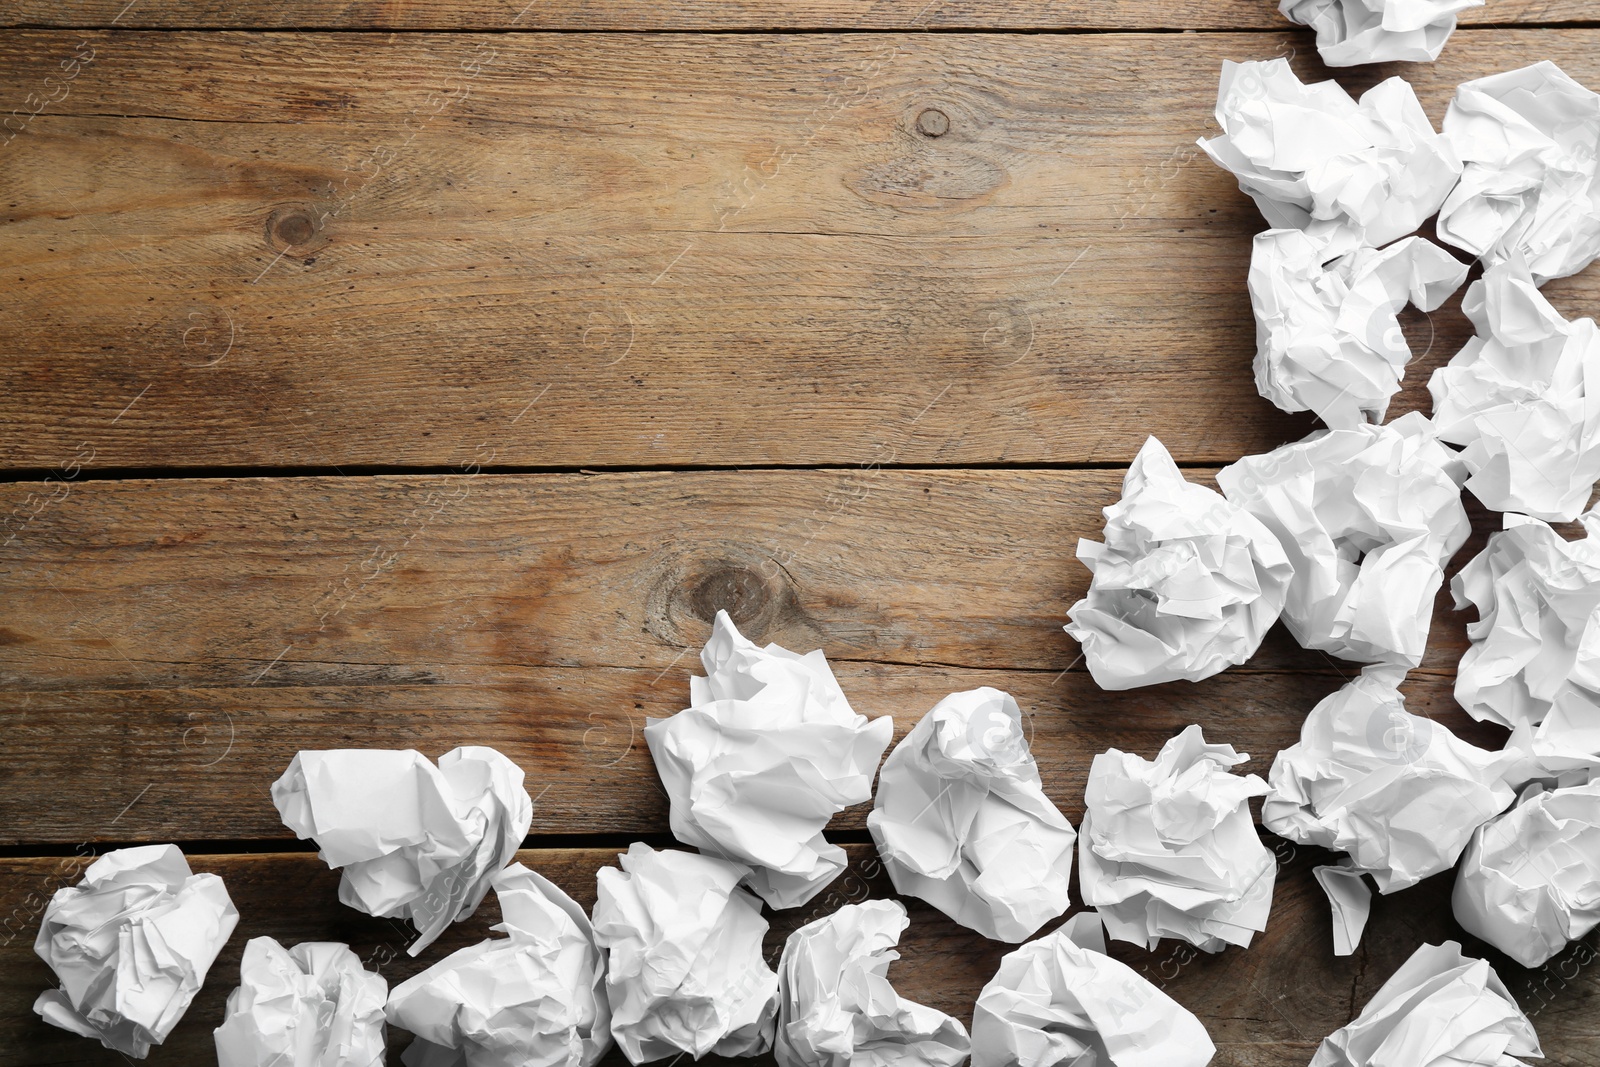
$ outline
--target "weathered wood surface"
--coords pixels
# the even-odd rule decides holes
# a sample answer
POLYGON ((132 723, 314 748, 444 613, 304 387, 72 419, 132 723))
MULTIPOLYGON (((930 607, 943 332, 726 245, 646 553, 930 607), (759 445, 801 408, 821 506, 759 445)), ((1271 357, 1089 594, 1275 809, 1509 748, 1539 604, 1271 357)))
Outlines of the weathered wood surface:
MULTIPOLYGON (((351 479, 199 479, 62 483, 56 500, 27 485, 0 486, 0 512, 27 515, 0 554, 0 706, 9 717, 0 780, 0 842, 253 839, 285 836, 266 791, 299 747, 417 747, 434 756, 465 742, 498 746, 529 772, 541 833, 665 832, 665 808, 641 734, 644 721, 682 708, 711 616, 725 606, 753 639, 824 650, 862 713, 894 715, 902 732, 947 692, 990 684, 1013 692, 1028 712, 1050 793, 1076 819, 1091 756, 1114 745, 1148 754, 1190 721, 1255 756, 1259 774, 1296 738, 1306 710, 1360 668, 1298 647, 1279 629, 1252 662, 1209 681, 1106 694, 1093 684, 1061 623, 1089 577, 1071 555, 1079 537, 1100 537, 1102 507, 1118 498, 1120 471, 881 471, 422 476, 351 479), (76 782, 73 805, 54 801, 61 780, 76 782)), ((1427 666, 1408 683, 1414 707, 1483 745, 1499 745, 1504 731, 1470 722, 1452 700, 1450 675, 1471 614, 1450 611, 1442 591, 1427 666)), ((836 825, 860 828, 865 813, 852 811, 836 825)))
MULTIPOLYGON (((1272 3, 1249 0, 997 0, 981 3, 971 0, 703 0, 670 4, 641 0, 460 0, 447 4, 400 3, 395 0, 349 0, 341 3, 289 0, 89 0, 53 4, 40 0, 10 0, 0 11, 0 26, 157 28, 491 30, 687 30, 857 29, 870 30, 937 29, 1281 29, 1288 25, 1272 3)), ((1492 0, 1487 6, 1466 10, 1459 19, 1465 25, 1538 25, 1593 21, 1594 10, 1586 0, 1492 0)))
MULTIPOLYGON (((1221 61, 1289 54, 1308 77, 1320 71, 1301 34, 1023 35, 927 34, 417 34, 0 32, 0 100, 27 101, 0 151, 0 260, 8 264, 0 337, 0 467, 16 470, 394 465, 673 466, 1127 462, 1146 433, 1159 429, 1181 461, 1220 463, 1301 435, 1311 422, 1279 413, 1256 395, 1249 367, 1254 338, 1244 280, 1257 211, 1192 145, 1208 132, 1221 61)), ((1588 84, 1600 84, 1600 30, 1462 30, 1437 64, 1406 67, 1435 120, 1458 81, 1548 57, 1588 84)), ((1419 358, 1396 411, 1425 402, 1426 375, 1464 342, 1468 326, 1453 306, 1409 323, 1419 358)), ((1591 272, 1549 286, 1558 305, 1576 312, 1600 297, 1600 277, 1591 272)), ((1359 88, 1388 69, 1344 75, 1359 88)))
MULTIPOLYGON (((1281 859, 1271 925, 1249 948, 1208 956, 1167 941, 1153 952, 1114 942, 1112 952, 1202 1018, 1219 1049, 1213 1067, 1276 1067, 1307 1062, 1321 1038, 1349 1020, 1418 945, 1457 937, 1449 919, 1450 876, 1437 877, 1389 898, 1379 898, 1359 954, 1333 958, 1327 905, 1310 872, 1327 854, 1271 839, 1281 859)), ((403 924, 369 918, 336 903, 337 877, 310 853, 239 856, 191 855, 192 867, 223 876, 242 920, 183 1022, 147 1062, 152 1066, 212 1062, 211 1029, 221 1021, 225 995, 236 983, 242 946, 252 936, 272 936, 286 944, 307 940, 342 940, 394 984, 460 947, 489 935, 499 913, 492 896, 476 916, 455 925, 415 961, 403 955, 412 935, 403 924)), ((9 917, 0 942, 0 1058, 10 1067, 69 1063, 121 1064, 116 1054, 41 1023, 29 1011, 32 999, 51 982, 48 968, 32 953, 32 937, 50 892, 77 879, 85 864, 80 858, 0 860, 0 913, 9 917)), ((1600 974, 1592 944, 1579 944, 1538 972, 1525 971, 1475 942, 1466 948, 1489 955, 1524 1009, 1534 1013, 1547 1061, 1565 1067, 1600 1066, 1596 1029, 1600 974)), ((927 906, 911 901, 911 923, 889 976, 902 994, 970 1021, 972 1003, 1007 949, 958 926, 927 906)), ((851 845, 852 868, 810 906, 773 914, 766 955, 774 964, 787 932, 848 902, 893 895, 868 845, 851 845)), ((594 870, 615 862, 614 850, 525 850, 518 858, 557 882, 587 909, 594 901, 594 870)), ((409 1036, 391 1029, 391 1045, 402 1048, 409 1036)), ((707 1063, 771 1064, 768 1058, 707 1063)), ((607 1067, 627 1062, 614 1052, 607 1067)))

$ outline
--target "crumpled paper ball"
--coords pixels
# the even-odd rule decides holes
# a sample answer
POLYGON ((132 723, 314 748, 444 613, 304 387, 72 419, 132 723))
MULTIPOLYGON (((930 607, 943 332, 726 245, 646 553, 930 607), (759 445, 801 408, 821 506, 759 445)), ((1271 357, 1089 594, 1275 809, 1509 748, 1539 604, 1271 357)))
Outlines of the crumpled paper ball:
POLYGON ((1510 728, 1539 725, 1554 717, 1539 733, 1551 740, 1568 733, 1575 747, 1600 752, 1600 575, 1600 514, 1590 512, 1582 517, 1588 537, 1571 543, 1542 521, 1515 514, 1504 515, 1504 529, 1491 534, 1484 549, 1457 573, 1451 584, 1456 610, 1475 607, 1480 618, 1466 627, 1471 644, 1458 666, 1454 696, 1475 719, 1493 721, 1510 728))
POLYGON ((899 996, 887 978, 888 966, 900 956, 894 949, 909 923, 904 906, 897 901, 875 900, 849 905, 799 928, 787 938, 779 965, 779 1009, 773 1053, 780 1067, 955 1067, 968 1057, 969 1041, 965 1027, 951 1016, 899 996))
POLYGON ((382 976, 364 969, 359 957, 344 944, 331 942, 302 942, 287 950, 272 937, 255 937, 246 943, 240 970, 240 984, 228 996, 223 1024, 213 1031, 219 1067, 382 1067, 385 1058, 384 1007, 389 987, 382 976))
POLYGON ((1478 334, 1430 379, 1435 424, 1441 439, 1465 448, 1462 459, 1471 475, 1464 486, 1488 507, 1554 521, 1572 520, 1586 508, 1596 480, 1600 480, 1600 330, 1591 318, 1566 321, 1544 297, 1521 262, 1515 259, 1493 264, 1467 290, 1461 306, 1478 334))
POLYGON ((90 865, 78 885, 57 890, 47 907, 34 949, 56 975, 61 987, 40 993, 33 1010, 51 1025, 99 1040, 102 1045, 133 1058, 145 1058, 153 1045, 162 1043, 183 1016, 240 917, 218 875, 193 873, 178 846, 167 844, 120 849, 103 854, 90 865))
POLYGON ((1111 937, 1154 948, 1163 936, 1185 940, 1204 951, 1219 952, 1227 943, 1247 947, 1256 931, 1265 930, 1276 872, 1275 858, 1258 837, 1248 803, 1249 797, 1265 795, 1269 787, 1258 775, 1233 775, 1231 768, 1250 759, 1226 744, 1206 744, 1200 726, 1192 725, 1164 745, 1154 762, 1114 749, 1094 756, 1085 793, 1086 811, 1080 827, 1079 882, 1085 903, 1097 909, 1111 937))
POLYGON ((1513 759, 1509 754, 1486 751, 1458 739, 1446 726, 1407 712, 1397 687, 1405 674, 1400 668, 1374 666, 1318 703, 1306 718, 1298 743, 1278 753, 1268 777, 1272 789, 1261 810, 1265 828, 1291 841, 1349 853, 1353 869, 1370 874, 1382 894, 1398 891, 1453 866, 1476 829, 1511 804, 1514 791, 1501 779, 1513 759))
POLYGON ((1080 912, 1056 931, 1004 956, 996 975, 984 987, 973 1010, 972 1067, 1206 1067, 1216 1049, 1199 1019, 1129 967, 1106 955, 1102 923, 1094 912, 1080 912))
POLYGON ((1515 1056, 1543 1056, 1534 1029, 1492 967, 1486 961, 1463 956, 1458 943, 1449 940, 1441 945, 1423 944, 1379 990, 1354 1020, 1324 1039, 1308 1067, 1464 1067, 1475 1064, 1496 1067, 1529 1067, 1515 1056))
POLYGON ((1187 482, 1161 442, 1149 436, 1124 478, 1122 500, 1106 509, 1105 544, 1081 539, 1077 555, 1094 574, 1086 596, 1071 607, 1066 631, 1080 642, 1091 673, 1102 689, 1119 690, 1178 679, 1199 681, 1250 658, 1281 611, 1293 568, 1274 534, 1255 518, 1209 488, 1187 482))
POLYGON ((1279 11, 1289 20, 1312 28, 1316 34, 1318 52, 1326 66, 1339 67, 1385 62, 1434 62, 1456 27, 1458 12, 1484 4, 1484 0, 1280 0, 1279 11))
POLYGON ((1438 308, 1465 280, 1469 268, 1438 246, 1420 237, 1405 238, 1380 250, 1364 247, 1341 254, 1330 248, 1330 241, 1295 229, 1272 229, 1254 237, 1248 282, 1257 329, 1255 376, 1259 393, 1287 412, 1313 411, 1330 427, 1345 428, 1383 420, 1391 397, 1398 391, 1411 354, 1397 317, 1408 302, 1427 312, 1438 308))
POLYGON ((417 1035, 402 1057, 407 1067, 591 1067, 611 1048, 609 1001, 605 990, 606 958, 587 915, 563 890, 519 862, 496 872, 492 879, 503 921, 491 928, 507 934, 459 950, 394 988, 385 1009, 390 1022, 417 1035))
POLYGON ((1554 787, 1538 781, 1524 789, 1513 808, 1477 828, 1458 869, 1452 900, 1455 917, 1462 927, 1531 969, 1542 965, 1600 924, 1600 783, 1599 779, 1582 784, 1554 787))
POLYGON ((437 768, 419 752, 408 750, 349 749, 299 752, 272 788, 272 798, 286 826, 302 839, 315 839, 321 860, 341 872, 340 902, 372 916, 408 918, 419 931, 408 951, 413 957, 434 941, 450 922, 471 916, 489 889, 491 878, 511 860, 531 826, 532 803, 525 790, 523 770, 499 752, 489 747, 463 746, 441 755, 437 768))
POLYGON ((1565 74, 1555 63, 1544 61, 1519 69, 1462 83, 1450 105, 1443 123, 1444 136, 1465 164, 1460 181, 1441 207, 1436 229, 1440 240, 1483 258, 1487 266, 1514 257, 1522 259, 1538 283, 1576 273, 1600 255, 1600 175, 1596 172, 1600 150, 1600 97, 1565 74))
POLYGON ((1038 768, 1031 754, 1016 701, 1001 690, 985 687, 948 695, 915 725, 884 763, 868 827, 897 893, 923 898, 956 921, 994 939, 1020 943, 1069 907, 1068 887, 1076 835, 1070 823, 1043 791, 1038 768))
POLYGON ((1424 653, 1435 595, 1443 581, 1443 568, 1471 531, 1459 489, 1467 474, 1458 456, 1439 441, 1426 417, 1413 411, 1388 424, 1317 432, 1266 454, 1246 457, 1219 471, 1216 479, 1229 500, 1255 515, 1277 535, 1295 569, 1281 618, 1301 645, 1358 661, 1418 665, 1424 653))
POLYGON ((775 909, 795 907, 812 899, 845 868, 844 850, 824 840, 823 829, 836 812, 871 799, 873 774, 894 733, 890 716, 869 720, 853 711, 819 650, 801 656, 773 644, 760 648, 739 632, 725 611, 719 611, 701 657, 708 676, 691 678, 691 707, 665 719, 650 719, 644 733, 670 804, 670 825, 678 841, 753 868, 747 885, 775 909))
POLYGON ((709 1052, 722 1056, 756 1056, 771 1048, 777 1005, 777 976, 762 959, 762 939, 768 927, 756 896, 739 885, 751 872, 744 864, 676 850, 658 851, 636 842, 620 858, 623 869, 601 868, 598 874, 598 896, 593 915, 597 942, 609 952, 606 986, 612 1010, 612 1034, 634 1065, 686 1052, 696 1059, 709 1052))
POLYGON ((1272 228, 1295 228, 1331 238, 1339 251, 1382 246, 1411 234, 1443 204, 1463 169, 1455 148, 1435 131, 1408 82, 1393 77, 1368 90, 1357 104, 1334 80, 1302 85, 1284 58, 1267 61, 1223 62, 1216 113, 1223 135, 1197 142, 1216 164, 1234 174, 1242 191, 1251 196, 1272 228))

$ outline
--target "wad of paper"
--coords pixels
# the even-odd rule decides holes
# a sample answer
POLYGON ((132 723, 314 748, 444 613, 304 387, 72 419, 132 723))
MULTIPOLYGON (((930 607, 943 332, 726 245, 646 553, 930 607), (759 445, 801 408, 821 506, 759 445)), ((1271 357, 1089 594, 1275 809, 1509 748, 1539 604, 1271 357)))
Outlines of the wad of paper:
POLYGON ((1061 928, 1004 956, 996 975, 980 992, 973 1014, 972 1067, 1206 1067, 1216 1050, 1202 1023, 1194 1015, 1126 965, 1107 956, 1101 922, 1095 912, 1082 912, 1068 920, 1061 928))
POLYGON ((340 902, 374 916, 408 918, 420 932, 408 951, 413 956, 432 943, 450 922, 471 916, 488 891, 492 877, 509 862, 530 828, 532 812, 522 770, 496 749, 466 745, 441 755, 437 767, 418 751, 351 749, 300 752, 272 787, 272 798, 284 822, 299 838, 316 840, 320 858, 334 869, 341 869, 340 902))
POLYGON ((949 695, 924 716, 891 753, 881 771, 869 829, 897 892, 926 900, 954 920, 994 939, 1019 943, 1067 909, 1075 831, 1046 794, 1024 733, 1018 704, 1009 694, 987 687, 949 695))
POLYGON ((909 923, 904 906, 897 901, 875 900, 849 905, 797 929, 786 941, 778 969, 779 1008, 773 1052, 779 1067, 956 1067, 967 1059, 970 1044, 965 1026, 951 1016, 901 997, 887 979, 888 967, 900 956, 894 949, 909 923))
MULTIPOLYGON (((1456 862, 1475 830, 1510 804, 1514 793, 1502 778, 1513 756, 1484 750, 1457 739, 1444 725, 1407 712, 1397 687, 1405 673, 1399 667, 1373 666, 1316 705, 1304 721, 1299 742, 1278 754, 1269 775, 1271 791, 1262 807, 1262 825, 1290 841, 1349 853, 1351 874, 1336 885, 1318 875, 1334 907, 1337 930, 1341 915, 1356 909, 1365 922, 1364 886, 1349 880, 1362 872, 1371 876, 1382 894, 1392 893, 1449 868, 1456 862)), ((1340 948, 1354 949, 1354 938, 1340 948)))
POLYGON ((1424 653, 1435 595, 1443 581, 1443 567, 1466 539, 1470 528, 1459 490, 1466 473, 1457 455, 1438 440, 1427 417, 1413 411, 1389 423, 1318 432, 1266 454, 1246 457, 1218 472, 1217 480, 1229 500, 1260 518, 1278 536, 1294 568, 1282 618, 1301 645, 1353 660, 1416 666, 1424 653))
POLYGON ((34 949, 53 971, 61 986, 39 994, 33 1009, 46 1023, 100 1041, 102 1045, 133 1058, 145 1058, 153 1045, 162 1043, 183 1016, 238 921, 238 913, 217 874, 193 874, 181 850, 170 844, 119 849, 102 855, 88 867, 79 885, 58 889, 47 906, 34 949))
POLYGON ((1476 719, 1494 721, 1509 728, 1539 726, 1539 738, 1600 754, 1600 536, 1600 516, 1591 511, 1582 517, 1589 536, 1571 543, 1542 521, 1515 514, 1504 515, 1504 529, 1491 534, 1484 549, 1458 572, 1451 585, 1457 610, 1475 606, 1480 618, 1466 627, 1471 643, 1459 664, 1454 695, 1465 710, 1476 719))
POLYGON ((747 866, 709 856, 673 850, 658 851, 636 842, 620 857, 622 870, 605 866, 598 873, 598 896, 593 915, 597 942, 609 952, 606 986, 612 1012, 611 1033, 634 1065, 685 1053, 696 1059, 708 1053, 724 1056, 756 1056, 771 1048, 777 1005, 777 976, 762 959, 762 940, 768 926, 756 897, 738 884, 751 874, 747 866))
POLYGON ((670 804, 670 825, 678 841, 751 867, 748 886, 775 909, 795 907, 808 901, 844 870, 844 850, 824 840, 823 830, 833 815, 847 807, 871 800, 873 775, 894 731, 888 716, 870 720, 852 710, 820 650, 801 656, 773 644, 761 648, 741 635, 725 611, 719 611, 701 657, 708 676, 691 678, 691 707, 667 718, 649 720, 644 733, 670 804))
POLYGON ((1462 860, 1453 892, 1453 911, 1460 925, 1529 969, 1539 967, 1600 924, 1600 774, 1593 781, 1566 786, 1536 782, 1525 787, 1512 809, 1482 825, 1475 833, 1462 860))
POLYGON ((1455 28, 1459 11, 1484 4, 1484 0, 1280 0, 1279 10, 1287 19, 1315 30, 1318 52, 1326 66, 1339 67, 1385 62, 1434 62, 1455 28))
POLYGON ((1544 61, 1523 68, 1461 84, 1442 122, 1444 134, 1465 165, 1460 182, 1442 205, 1436 227, 1440 240, 1483 258, 1487 266, 1514 257, 1522 260, 1538 283, 1579 272, 1600 254, 1600 177, 1596 170, 1600 152, 1600 97, 1571 78, 1552 62, 1544 61))
POLYGON ((1199 725, 1192 725, 1164 745, 1154 762, 1114 749, 1094 756, 1085 793, 1086 809, 1080 829, 1079 883, 1086 904, 1097 908, 1111 937, 1154 948, 1162 937, 1178 938, 1210 953, 1229 945, 1248 946, 1255 932, 1265 930, 1276 872, 1275 859, 1256 834, 1248 798, 1265 795, 1269 787, 1258 775, 1234 775, 1230 769, 1250 759, 1227 745, 1206 744, 1199 725))
POLYGON ((1077 557, 1094 573, 1086 596, 1071 607, 1066 631, 1080 642, 1090 671, 1102 689, 1119 690, 1178 679, 1199 681, 1250 658, 1282 609, 1293 567, 1274 534, 1253 516, 1209 488, 1187 482, 1163 445, 1153 436, 1146 441, 1124 478, 1122 500, 1106 509, 1105 544, 1081 539, 1077 557))
POLYGON ((287 950, 271 937, 256 937, 247 942, 241 963, 240 985, 228 995, 224 1023, 213 1032, 219 1067, 383 1067, 385 1054, 384 1017, 387 983, 380 975, 364 970, 359 957, 343 943, 302 942, 287 950))
POLYGON ((1463 956, 1458 943, 1449 940, 1441 945, 1423 944, 1379 990, 1354 1020, 1323 1040, 1309 1067, 1462 1067, 1473 1064, 1497 1067, 1529 1067, 1516 1056, 1543 1057, 1534 1029, 1492 967, 1486 961, 1463 956))
POLYGON ((1461 306, 1478 333, 1447 365, 1435 371, 1429 383, 1440 438, 1465 448, 1462 458, 1471 475, 1465 486, 1488 507, 1554 521, 1570 521, 1585 509, 1600 471, 1600 331, 1589 317, 1569 322, 1546 300, 1519 259, 1493 263, 1468 289, 1461 306))
POLYGON ((1223 134, 1198 143, 1217 165, 1231 172, 1273 228, 1295 228, 1328 238, 1335 254, 1363 246, 1380 247, 1412 233, 1445 202, 1463 167, 1454 147, 1434 130, 1408 82, 1392 77, 1364 93, 1358 105, 1334 80, 1307 85, 1300 82, 1284 58, 1243 63, 1224 61, 1215 115, 1223 134))
POLYGON ((402 1057, 408 1067, 592 1067, 611 1046, 609 1002, 605 988, 606 960, 587 915, 564 891, 519 862, 496 872, 492 881, 503 919, 491 929, 507 933, 507 938, 490 938, 454 953, 393 989, 385 1009, 390 1022, 417 1035, 402 1057))
POLYGON ((1402 239, 1380 250, 1364 247, 1340 255, 1328 240, 1296 229, 1273 229, 1255 236, 1248 282, 1257 328, 1255 375, 1259 393, 1287 412, 1313 411, 1331 428, 1344 428, 1383 420, 1390 398, 1398 391, 1411 353, 1397 316, 1408 302, 1427 312, 1435 309, 1464 282, 1468 268, 1444 250, 1419 236, 1402 239))

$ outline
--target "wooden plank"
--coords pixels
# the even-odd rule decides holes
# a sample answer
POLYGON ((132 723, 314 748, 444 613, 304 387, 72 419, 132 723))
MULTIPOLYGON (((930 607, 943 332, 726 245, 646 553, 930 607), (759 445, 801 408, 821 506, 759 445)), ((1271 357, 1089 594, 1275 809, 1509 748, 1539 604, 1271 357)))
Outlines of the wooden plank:
MULTIPOLYGON (((642 735, 647 717, 669 716, 685 705, 691 659, 674 671, 553 668, 502 671, 471 684, 0 693, 0 713, 6 716, 5 761, 0 777, 0 844, 291 839, 270 800, 269 788, 299 749, 358 747, 416 748, 435 758, 459 744, 497 747, 526 771, 528 792, 535 797, 534 835, 668 833, 667 805, 642 735)), ((1087 774, 1094 755, 1114 746, 1152 758, 1169 736, 1198 721, 1212 741, 1230 743, 1254 756, 1246 770, 1265 776, 1277 751, 1297 741, 1302 720, 1315 702, 1342 683, 1339 674, 1231 673, 1201 685, 1104 694, 1084 673, 1011 672, 843 663, 836 672, 854 707, 866 715, 894 715, 897 740, 946 693, 989 685, 1012 692, 1023 709, 1046 790, 1074 823, 1081 819, 1087 774)), ((1505 731, 1472 723, 1453 705, 1448 678, 1416 674, 1406 686, 1411 708, 1484 745, 1499 746, 1505 731)), ((835 830, 863 830, 868 807, 863 804, 836 817, 835 830)))
MULTIPOLYGON (((1103 536, 1102 510, 1120 497, 1121 470, 919 471, 851 468, 837 471, 749 471, 523 475, 416 475, 375 478, 207 479, 17 483, 0 486, 0 515, 7 515, 0 564, 10 635, 0 649, 0 684, 19 689, 414 684, 471 680, 479 669, 506 666, 602 666, 666 670, 697 653, 717 608, 724 607, 755 636, 801 650, 821 647, 832 659, 1058 672, 1079 666, 1079 645, 1061 630, 1068 609, 1087 589, 1089 573, 1073 556, 1080 539, 1103 536)), ((1468 613, 1451 612, 1443 590, 1425 669, 1452 670, 1464 647, 1468 613)), ((1270 636, 1251 668, 1334 670, 1331 659, 1270 636)), ((1478 511, 1479 537, 1499 519, 1478 511)), ((1460 566, 1482 545, 1474 539, 1456 558, 1460 566)), ((1188 473, 1209 485, 1211 470, 1188 473)))
MULTIPOLYGON (((1215 1067, 1301 1067, 1324 1035, 1346 1022, 1419 944, 1463 937, 1448 916, 1449 877, 1436 878, 1377 903, 1360 953, 1343 959, 1332 957, 1327 905, 1310 872, 1327 854, 1278 842, 1281 863, 1270 927, 1248 950, 1231 949, 1212 957, 1166 942, 1154 952, 1114 943, 1111 954, 1135 967, 1201 1018, 1219 1049, 1215 1067)), ((287 943, 316 939, 344 940, 392 982, 400 981, 455 949, 486 936, 499 914, 492 897, 471 919, 456 924, 416 961, 402 954, 410 933, 398 924, 368 918, 336 903, 337 876, 310 854, 190 856, 194 869, 221 874, 241 912, 241 923, 182 1023, 146 1063, 160 1065, 211 1062, 211 1037, 247 938, 266 935, 287 943)), ((31 942, 50 892, 79 878, 84 860, 70 858, 0 860, 0 912, 10 917, 0 949, 0 1058, 13 1067, 66 1063, 119 1064, 117 1055, 37 1021, 28 1006, 50 980, 49 970, 31 952, 31 942)), ((1466 950, 1487 955, 1537 1025, 1548 1062, 1577 1067, 1600 1065, 1600 1039, 1593 1021, 1600 974, 1592 944, 1578 945, 1540 972, 1526 971, 1468 938, 1466 950)), ((971 1005, 1007 949, 958 926, 927 906, 910 901, 911 923, 889 976, 902 994, 970 1021, 971 1005)), ((787 932, 850 901, 893 894, 868 845, 851 845, 852 868, 811 906, 773 915, 766 951, 774 962, 787 932)), ((525 851, 518 858, 548 876, 586 906, 593 907, 595 869, 616 862, 610 850, 525 851)), ((771 1064, 771 1057, 706 1063, 771 1064)), ((391 1044, 401 1048, 409 1036, 393 1030, 391 1044)), ((606 1065, 626 1063, 614 1053, 606 1065)))
MULTIPOLYGON (((0 257, 10 264, 0 330, 0 467, 19 469, 369 465, 714 466, 1125 462, 1152 429, 1186 462, 1223 462, 1303 434, 1311 422, 1282 415, 1255 394, 1249 363, 1254 341, 1243 277, 1259 214, 1192 145, 1207 132, 1221 60, 1289 54, 1306 43, 1299 34, 1085 35, 411 35, 8 32, 0 35, 0 101, 59 94, 0 150, 0 257), (45 89, 82 38, 94 59, 45 89)), ((1554 58, 1578 79, 1600 85, 1600 30, 1462 31, 1438 64, 1406 68, 1436 120, 1457 81, 1539 59, 1554 58)), ((1425 401, 1426 372, 1461 345, 1468 327, 1453 308, 1409 323, 1421 358, 1396 412, 1425 401)), ((1551 284, 1557 305, 1576 310, 1600 295, 1600 274, 1551 284)), ((1346 76, 1359 88, 1388 70, 1346 76)))
MULTIPOLYGON (((844 0, 721 0, 665 5, 639 0, 543 0, 525 5, 521 0, 458 0, 449 4, 420 5, 383 0, 358 0, 336 4, 297 0, 257 0, 182 2, 175 0, 80 0, 71 4, 50 4, 40 0, 15 0, 0 11, 0 26, 282 29, 502 30, 693 30, 856 29, 885 30, 928 29, 1281 29, 1287 25, 1274 6, 1243 0, 1180 0, 1174 3, 1134 0, 1094 3, 1089 0, 997 0, 982 4, 967 0, 877 0, 869 4, 844 0)), ((1591 20, 1594 11, 1582 0, 1513 0, 1465 11, 1460 18, 1464 25, 1536 25, 1591 20)))

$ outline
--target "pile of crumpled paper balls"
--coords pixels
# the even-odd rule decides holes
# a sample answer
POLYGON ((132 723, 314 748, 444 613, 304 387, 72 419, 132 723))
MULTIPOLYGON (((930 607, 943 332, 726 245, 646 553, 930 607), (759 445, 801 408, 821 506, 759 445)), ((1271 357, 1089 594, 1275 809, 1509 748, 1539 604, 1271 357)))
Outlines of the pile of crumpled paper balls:
MULTIPOLYGON (((1332 907, 1335 954, 1355 950, 1371 899, 1457 868, 1453 908, 1463 928, 1532 968, 1600 923, 1600 538, 1569 543, 1549 525, 1583 513, 1600 470, 1600 335, 1591 319, 1566 320, 1539 290, 1600 256, 1600 99, 1548 62, 1462 84, 1437 133, 1405 81, 1392 77, 1354 101, 1333 82, 1305 86, 1277 60, 1224 65, 1211 158, 1235 175, 1273 227, 1256 237, 1248 285, 1258 324, 1256 374, 1261 393, 1287 411, 1314 411, 1329 428, 1219 472, 1220 492, 1189 482, 1155 437, 1137 454, 1099 542, 1078 546, 1093 579, 1067 626, 1104 689, 1206 678, 1248 659, 1279 618, 1303 646, 1366 665, 1358 678, 1309 710, 1299 743, 1277 755, 1267 779, 1234 770, 1249 757, 1189 726, 1151 758, 1114 749, 1095 756, 1076 830, 1044 791, 1016 700, 990 687, 945 696, 888 752, 894 724, 854 712, 822 654, 752 644, 719 612, 684 710, 645 729, 681 851, 636 844, 599 875, 593 914, 514 856, 533 819, 522 770, 493 748, 461 747, 433 762, 415 751, 301 751, 270 790, 283 822, 340 872, 343 904, 415 925, 414 955, 496 893, 502 934, 456 952, 392 989, 345 945, 251 939, 215 1041, 221 1067, 365 1067, 383 1062, 386 1024, 410 1030, 409 1067, 591 1065, 616 1044, 631 1062, 772 1053, 783 1067, 972 1063, 978 1067, 1203 1067, 1215 1052, 1203 1022, 1106 951, 1106 936, 1151 948, 1167 937, 1210 953, 1246 947, 1268 921, 1277 863, 1254 829, 1251 797, 1274 833, 1344 855, 1314 872, 1332 907), (899 995, 887 975, 909 917, 898 901, 872 899, 808 917, 767 965, 763 910, 806 907, 846 868, 846 854, 822 832, 838 811, 870 801, 869 831, 892 884, 988 938, 1017 945, 976 1000, 972 1025, 899 995), (1512 731, 1501 751, 1482 750, 1405 708, 1399 685, 1421 660, 1443 569, 1468 536, 1463 487, 1506 521, 1451 583, 1458 607, 1478 609, 1455 689, 1468 713, 1512 731), (1484 263, 1462 302, 1478 333, 1430 382, 1435 411, 1381 422, 1411 357, 1397 318, 1406 303, 1432 310, 1465 282, 1468 265, 1416 232, 1433 215, 1438 239, 1484 263), (1084 910, 1032 941, 1067 910, 1075 849, 1084 910)), ((140 1058, 177 1025, 239 918, 220 877, 194 873, 174 845, 112 851, 51 901, 35 946, 61 982, 34 1005, 44 1020, 140 1058)), ((1491 966, 1452 943, 1422 946, 1349 1024, 1323 1039, 1311 1067, 1439 1067, 1541 1056, 1535 1031, 1491 966)), ((1284 14, 1314 27, 1329 64, 1436 57, 1466 0, 1283 0, 1284 14)))

